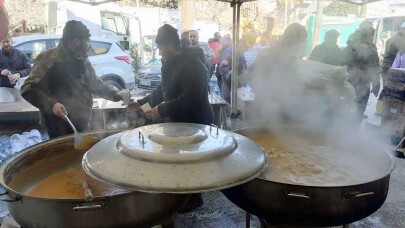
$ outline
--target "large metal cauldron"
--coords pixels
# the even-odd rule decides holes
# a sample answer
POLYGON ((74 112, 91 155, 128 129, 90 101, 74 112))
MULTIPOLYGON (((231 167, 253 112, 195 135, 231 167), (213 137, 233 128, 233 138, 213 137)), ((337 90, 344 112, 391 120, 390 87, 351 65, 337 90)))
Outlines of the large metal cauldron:
MULTIPOLYGON (((6 190, 2 200, 7 202, 9 210, 13 218, 23 227, 120 227, 151 227, 169 218, 181 207, 186 203, 190 195, 184 194, 154 194, 138 192, 130 192, 97 197, 91 202, 87 202, 83 199, 53 199, 33 197, 26 194, 42 180, 51 175, 81 163, 84 151, 75 151, 73 145, 73 136, 66 136, 36 145, 23 151, 17 156, 6 161, 0 168, 0 182, 6 190)), ((86 135, 104 138, 119 131, 103 131, 99 132, 86 133, 86 135)))
MULTIPOLYGON (((380 178, 366 183, 344 186, 330 186, 326 187, 298 185, 282 183, 264 178, 264 173, 268 172, 269 168, 264 171, 262 175, 249 182, 223 191, 226 197, 239 207, 249 212, 262 218, 269 224, 282 224, 296 226, 308 226, 312 227, 333 226, 348 224, 366 217, 376 211, 384 202, 387 196, 390 177, 394 164, 391 156, 386 153, 381 153, 381 159, 379 162, 385 162, 387 167, 387 173, 380 178)), ((246 129, 238 130, 235 132, 248 137, 253 134, 262 133, 267 130, 257 128, 255 129, 246 129)))

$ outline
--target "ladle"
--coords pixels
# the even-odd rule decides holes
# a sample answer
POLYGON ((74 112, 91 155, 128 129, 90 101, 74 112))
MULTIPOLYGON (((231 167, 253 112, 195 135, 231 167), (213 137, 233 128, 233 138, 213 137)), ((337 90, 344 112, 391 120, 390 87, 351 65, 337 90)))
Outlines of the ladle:
POLYGON ((65 114, 65 118, 68 122, 74 132, 74 146, 76 150, 86 150, 90 149, 93 145, 99 141, 99 139, 94 137, 90 137, 81 135, 77 130, 69 118, 65 114))

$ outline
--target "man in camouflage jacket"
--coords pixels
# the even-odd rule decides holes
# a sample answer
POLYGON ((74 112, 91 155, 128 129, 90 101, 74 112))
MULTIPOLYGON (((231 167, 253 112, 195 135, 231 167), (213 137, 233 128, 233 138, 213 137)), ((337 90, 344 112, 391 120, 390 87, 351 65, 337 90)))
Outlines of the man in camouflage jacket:
POLYGON ((33 105, 40 109, 42 115, 50 137, 51 138, 73 133, 73 131, 65 120, 67 114, 79 132, 88 129, 91 115, 93 100, 93 94, 110 100, 117 101, 121 100, 121 96, 114 90, 103 83, 97 76, 94 69, 86 56, 90 47, 89 42, 90 34, 88 28, 78 21, 68 21, 65 26, 63 33, 62 39, 57 48, 48 51, 39 55, 29 76, 22 87, 22 96, 33 105))

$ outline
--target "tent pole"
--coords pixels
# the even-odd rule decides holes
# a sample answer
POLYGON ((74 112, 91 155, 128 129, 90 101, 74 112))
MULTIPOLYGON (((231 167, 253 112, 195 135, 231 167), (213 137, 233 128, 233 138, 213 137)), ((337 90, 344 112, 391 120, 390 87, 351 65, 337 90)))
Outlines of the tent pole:
POLYGON ((232 67, 231 90, 231 109, 232 113, 231 117, 232 125, 232 129, 234 129, 235 125, 233 120, 237 118, 238 118, 237 103, 237 95, 239 72, 238 73, 239 59, 239 36, 240 14, 240 7, 242 3, 242 1, 238 0, 236 0, 231 3, 233 8, 233 37, 232 35, 233 40, 232 63, 232 67))

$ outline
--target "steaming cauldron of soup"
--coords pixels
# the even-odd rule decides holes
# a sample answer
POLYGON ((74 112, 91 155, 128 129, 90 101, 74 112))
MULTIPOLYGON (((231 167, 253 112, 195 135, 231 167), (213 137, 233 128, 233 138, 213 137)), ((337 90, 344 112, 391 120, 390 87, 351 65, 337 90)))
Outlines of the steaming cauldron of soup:
MULTIPOLYGON (((73 136, 71 135, 42 143, 26 149, 16 156, 6 161, 0 168, 0 181, 6 192, 2 200, 6 201, 11 215, 22 227, 141 227, 145 226, 150 227, 157 224, 161 224, 161 220, 169 219, 189 198, 190 194, 153 194, 127 190, 87 179, 94 191, 94 199, 89 202, 85 200, 81 191, 75 188, 81 187, 74 178, 81 177, 81 163, 84 151, 75 151, 73 144, 73 136)), ((96 137, 101 139, 119 132, 115 130, 86 133, 83 135, 96 137)))
POLYGON ((235 131, 240 134, 248 137, 263 147, 268 153, 269 167, 257 178, 245 184, 229 189, 223 190, 224 195, 235 204, 245 210, 262 218, 269 224, 281 224, 303 226, 332 226, 348 224, 366 217, 376 211, 384 202, 387 196, 390 176, 394 166, 393 158, 377 145, 369 146, 363 144, 362 140, 343 143, 346 139, 344 137, 326 138, 325 135, 317 134, 296 128, 284 128, 276 132, 265 128, 248 128, 235 131))
POLYGON ((87 151, 75 151, 73 145, 73 136, 62 137, 36 145, 23 151, 18 155, 6 161, 0 168, 0 182, 6 189, 8 205, 11 215, 23 227, 150 227, 171 216, 188 200, 191 193, 219 190, 245 183, 260 175, 267 165, 267 155, 263 149, 247 137, 212 126, 187 123, 165 123, 145 126, 121 132, 107 131, 88 133, 84 135, 103 139, 87 151), (88 197, 85 185, 93 187, 94 200, 88 197), (76 187, 72 189, 72 181, 76 187), (76 193, 75 188, 82 191, 76 193))

